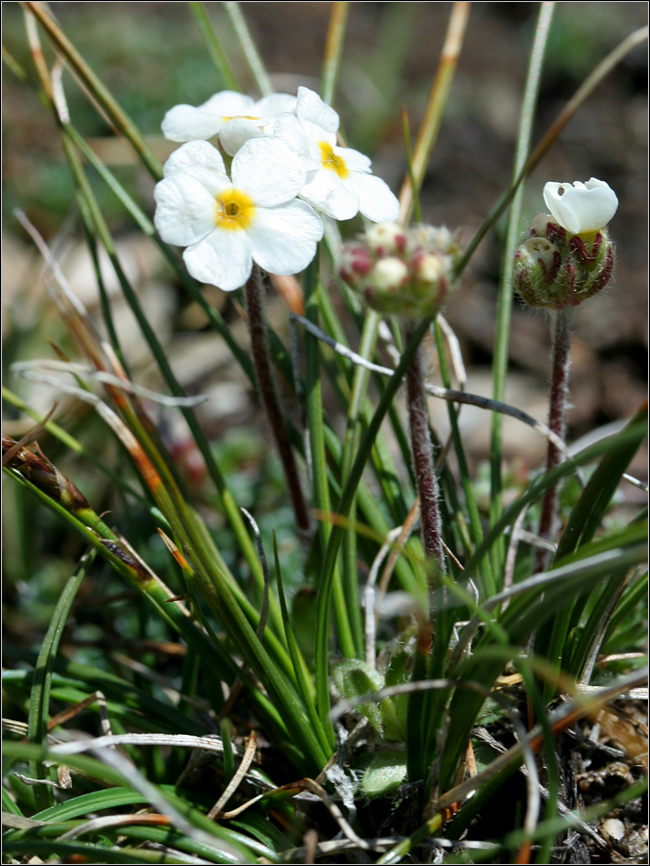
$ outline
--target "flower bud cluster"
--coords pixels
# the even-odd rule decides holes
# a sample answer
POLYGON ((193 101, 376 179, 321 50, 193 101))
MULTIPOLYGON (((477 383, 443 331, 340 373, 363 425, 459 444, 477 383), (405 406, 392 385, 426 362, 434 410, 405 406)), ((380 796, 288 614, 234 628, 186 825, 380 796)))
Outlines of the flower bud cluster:
POLYGON ((444 227, 438 228, 422 225, 406 228, 396 223, 379 223, 371 227, 360 239, 344 246, 340 260, 339 275, 373 309, 384 314, 394 314, 412 318, 434 315, 439 310, 453 286, 455 266, 460 258, 460 249, 455 235, 444 227))
POLYGON ((515 252, 514 275, 514 286, 521 299, 530 306, 554 309, 576 306, 603 289, 610 280, 614 266, 614 254, 608 231, 604 228, 587 233, 573 234, 553 220, 549 214, 539 214, 530 225, 528 235, 515 252))

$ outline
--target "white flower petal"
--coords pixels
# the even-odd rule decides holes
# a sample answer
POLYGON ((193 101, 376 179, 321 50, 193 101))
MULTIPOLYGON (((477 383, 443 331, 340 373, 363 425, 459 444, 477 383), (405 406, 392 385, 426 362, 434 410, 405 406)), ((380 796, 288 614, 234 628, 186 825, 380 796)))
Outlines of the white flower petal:
POLYGON ((371 220, 377 222, 392 221, 396 220, 399 213, 399 202, 386 183, 376 176, 359 172, 351 172, 345 181, 346 185, 356 194, 359 200, 359 208, 362 214, 371 220))
POLYGON ((223 123, 221 116, 210 114, 190 105, 180 104, 167 111, 161 125, 162 131, 166 139, 178 142, 187 142, 199 139, 209 139, 218 133, 223 123))
POLYGON ((215 94, 203 104, 198 107, 202 110, 226 118, 231 118, 237 116, 255 115, 255 101, 251 97, 236 91, 230 91, 226 90, 215 94))
POLYGON ((203 141, 193 141, 185 144, 172 153, 164 166, 164 176, 167 178, 179 175, 193 177, 201 183, 214 195, 230 184, 221 155, 217 149, 207 142, 203 141))
POLYGON ((346 166, 349 171, 356 171, 366 173, 371 173, 371 160, 363 154, 351 148, 334 147, 334 155, 341 157, 344 161, 346 166))
POLYGON ((308 265, 315 255, 317 242, 322 238, 324 229, 321 220, 309 205, 299 201, 292 201, 287 206, 258 210, 255 221, 248 231, 254 259, 263 269, 271 273, 282 275, 298 273, 308 265))
POLYGON ((337 141, 336 134, 327 130, 315 123, 303 118, 298 119, 311 143, 312 152, 318 158, 321 154, 320 147, 321 143, 326 144, 333 148, 336 147, 337 141))
POLYGON ((321 159, 317 143, 310 140, 302 123, 292 114, 284 113, 273 123, 273 136, 280 140, 301 158, 305 171, 315 170, 321 168, 321 159))
POLYGON ((299 193, 300 198, 306 201, 318 210, 331 217, 338 220, 344 220, 353 218, 359 211, 359 198, 351 188, 333 171, 326 169, 322 169, 309 175, 308 180, 299 193))
POLYGON ((154 197, 157 204, 154 220, 155 227, 165 242, 181 246, 197 243, 216 227, 214 197, 196 180, 190 177, 175 176, 161 180, 154 189, 154 197))
POLYGON ((273 207, 286 203, 297 195, 304 183, 307 175, 295 154, 280 141, 273 138, 256 138, 246 142, 233 158, 232 169, 233 185, 249 194, 259 207, 273 207))
POLYGON ((226 231, 216 229, 201 242, 188 247, 182 254, 189 273, 198 281, 214 285, 225 291, 233 291, 245 284, 252 270, 252 262, 251 243, 245 231, 226 231))
POLYGON ((185 142, 210 138, 217 134, 225 122, 232 117, 244 115, 251 115, 255 104, 252 98, 234 91, 223 91, 214 95, 204 103, 196 107, 184 104, 176 106, 167 112, 162 123, 162 130, 166 138, 174 141, 185 142))
POLYGON ((329 106, 313 91, 305 87, 300 86, 298 90, 296 113, 298 117, 312 122, 331 133, 336 133, 339 126, 339 117, 335 110, 329 106))
POLYGON ((556 222, 572 234, 588 233, 604 228, 614 215, 618 206, 618 200, 612 189, 604 182, 592 178, 585 184, 548 182, 544 188, 544 200, 556 222))
POLYGON ((219 135, 219 140, 223 148, 229 155, 234 156, 239 150, 245 142, 253 138, 264 136, 264 122, 260 119, 253 120, 241 117, 236 117, 222 126, 219 135))
POLYGON ((297 97, 288 94, 280 93, 274 93, 259 100, 255 106, 255 115, 265 119, 268 121, 277 117, 281 114, 287 112, 294 114, 296 109, 297 97))

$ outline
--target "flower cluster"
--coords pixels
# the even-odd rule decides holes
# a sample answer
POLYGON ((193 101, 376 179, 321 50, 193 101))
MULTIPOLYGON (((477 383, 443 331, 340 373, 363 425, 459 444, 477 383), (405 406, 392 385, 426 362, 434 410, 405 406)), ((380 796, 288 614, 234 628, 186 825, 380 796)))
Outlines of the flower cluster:
POLYGON ((530 225, 528 234, 515 253, 514 286, 521 299, 530 306, 554 309, 577 305, 603 289, 610 280, 614 265, 614 255, 606 224, 615 214, 618 204, 617 196, 606 183, 592 178, 584 184, 579 182, 573 184, 549 182, 544 187, 544 199, 552 215, 539 214, 530 225))
POLYGON ((277 93, 255 103, 251 98, 229 91, 220 92, 198 108, 180 104, 166 113, 162 126, 166 138, 185 143, 174 152, 164 166, 164 179, 157 184, 154 194, 157 205, 154 222, 163 241, 185 247, 183 257, 190 275, 230 292, 246 283, 254 262, 270 273, 285 275, 302 271, 313 258, 324 229, 319 213, 338 220, 349 219, 359 212, 373 221, 396 219, 399 202, 382 179, 372 176, 370 159, 354 150, 337 146, 338 114, 312 91, 300 86, 297 97, 277 93), (229 176, 221 151, 233 157, 229 176), (206 140, 218 136, 219 149, 206 140))
POLYGON ((453 286, 455 267, 460 257, 460 249, 455 235, 443 227, 438 228, 422 225, 406 228, 395 223, 380 223, 370 228, 359 241, 344 245, 340 262, 339 275, 352 289, 361 295, 370 307, 384 314, 395 314, 407 317, 420 317, 433 315, 439 310, 453 286))

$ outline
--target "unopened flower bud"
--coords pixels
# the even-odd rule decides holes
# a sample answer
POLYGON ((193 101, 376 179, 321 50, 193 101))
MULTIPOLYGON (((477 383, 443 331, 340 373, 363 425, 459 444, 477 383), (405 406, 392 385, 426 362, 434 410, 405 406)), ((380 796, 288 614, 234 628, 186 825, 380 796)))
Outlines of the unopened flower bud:
POLYGON ((367 231, 365 238, 368 249, 381 256, 403 253, 406 247, 406 235, 403 227, 396 223, 386 222, 372 225, 367 231))
POLYGON ((514 276, 514 287, 523 301, 531 306, 555 309, 578 305, 604 288, 613 274, 614 256, 611 242, 606 227, 592 234, 574 235, 552 221, 550 215, 537 216, 529 228, 529 234, 515 251, 514 276))
POLYGON ((379 312, 410 317, 420 317, 434 315, 445 300, 454 281, 454 269, 460 257, 460 249, 455 235, 447 229, 421 225, 406 229, 398 224, 382 223, 371 227, 361 241, 344 246, 339 273, 342 279, 363 296, 368 305, 379 312), (366 263, 370 259, 374 266, 361 274, 360 262, 366 263), (359 252, 363 248, 366 258, 359 252))
POLYGON ((363 285, 363 297, 371 308, 387 313, 398 313, 402 302, 401 294, 409 278, 408 268, 403 261, 395 257, 380 258, 368 275, 363 285))
POLYGON ((341 257, 339 269, 339 273, 342 279, 352 288, 357 288, 360 283, 369 272, 374 265, 374 261, 365 246, 358 244, 349 244, 344 247, 341 257))

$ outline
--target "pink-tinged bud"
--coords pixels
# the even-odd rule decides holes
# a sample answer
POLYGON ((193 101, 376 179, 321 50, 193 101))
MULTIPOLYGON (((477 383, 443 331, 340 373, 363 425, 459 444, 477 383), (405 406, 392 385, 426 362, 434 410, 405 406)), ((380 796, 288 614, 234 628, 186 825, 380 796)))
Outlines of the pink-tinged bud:
POLYGON ((368 250, 362 245, 357 244, 346 246, 342 252, 339 268, 339 275, 341 279, 353 288, 357 286, 362 278, 366 276, 374 265, 374 261, 369 254, 368 250))
POLYGON ((344 247, 338 274, 351 288, 359 293, 370 307, 382 313, 399 315, 412 318, 434 315, 443 303, 454 283, 455 275, 454 270, 461 253, 456 236, 446 228, 421 225, 406 228, 394 223, 382 223, 371 226, 361 240, 344 247))
POLYGON ((521 243, 515 254, 513 280, 515 289, 523 301, 531 306, 558 309, 569 306, 576 306, 605 287, 613 272, 614 256, 611 242, 606 227, 592 233, 572 234, 546 214, 540 214, 534 219, 529 228, 528 235, 521 243))
POLYGON ((406 248, 406 236, 404 227, 396 223, 385 222, 372 225, 366 232, 365 238, 368 249, 379 256, 386 256, 403 253, 406 248))

